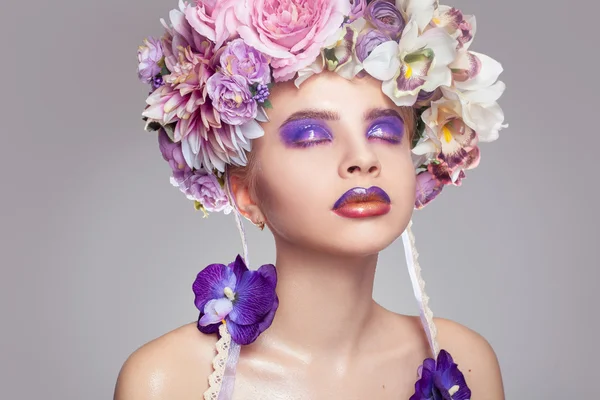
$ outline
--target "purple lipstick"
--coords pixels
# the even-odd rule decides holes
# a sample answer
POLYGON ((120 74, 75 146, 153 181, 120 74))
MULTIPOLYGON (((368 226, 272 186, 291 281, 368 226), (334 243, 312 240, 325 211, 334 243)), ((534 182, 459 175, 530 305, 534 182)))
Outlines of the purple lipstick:
POLYGON ((386 214, 391 208, 391 200, 384 190, 376 186, 369 187, 371 188, 356 187, 349 190, 342 195, 336 202, 333 207, 333 211, 340 216, 351 218, 359 218, 375 216, 386 214))

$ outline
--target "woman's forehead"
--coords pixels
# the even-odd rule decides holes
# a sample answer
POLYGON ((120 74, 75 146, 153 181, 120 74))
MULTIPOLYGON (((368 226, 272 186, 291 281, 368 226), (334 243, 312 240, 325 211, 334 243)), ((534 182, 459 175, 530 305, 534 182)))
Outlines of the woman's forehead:
POLYGON ((381 82, 369 76, 348 80, 334 73, 325 72, 314 76, 303 82, 299 89, 292 81, 274 85, 270 98, 274 108, 267 111, 270 116, 289 114, 306 109, 316 109, 327 110, 343 114, 351 111, 353 113, 359 111, 361 115, 371 109, 380 108, 400 109, 382 92, 381 82))

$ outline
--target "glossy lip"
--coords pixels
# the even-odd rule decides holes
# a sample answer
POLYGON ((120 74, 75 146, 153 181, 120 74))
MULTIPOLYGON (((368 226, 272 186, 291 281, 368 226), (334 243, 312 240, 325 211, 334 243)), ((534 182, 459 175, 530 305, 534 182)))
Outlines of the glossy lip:
POLYGON ((336 202, 333 207, 333 211, 340 216, 352 218, 358 218, 374 216, 386 214, 391 208, 391 200, 384 190, 376 186, 369 187, 371 188, 356 187, 349 190, 342 195, 336 202))

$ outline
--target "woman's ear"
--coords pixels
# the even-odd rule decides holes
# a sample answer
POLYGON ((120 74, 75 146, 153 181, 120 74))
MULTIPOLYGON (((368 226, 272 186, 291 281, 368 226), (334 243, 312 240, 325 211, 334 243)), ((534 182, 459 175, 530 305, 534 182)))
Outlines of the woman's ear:
POLYGON ((244 182, 239 175, 234 173, 234 174, 229 175, 231 193, 240 212, 243 216, 254 224, 259 225, 266 222, 266 218, 260 208, 252 198, 250 188, 244 182))

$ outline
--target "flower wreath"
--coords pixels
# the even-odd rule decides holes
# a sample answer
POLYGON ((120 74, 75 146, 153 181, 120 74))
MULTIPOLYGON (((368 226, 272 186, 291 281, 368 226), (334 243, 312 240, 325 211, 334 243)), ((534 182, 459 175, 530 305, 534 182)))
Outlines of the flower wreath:
MULTIPOLYGON (((182 191, 206 217, 211 211, 229 213, 234 209, 226 191, 225 173, 227 165, 244 166, 253 140, 265 134, 259 122, 268 122, 269 94, 274 83, 293 80, 298 87, 311 76, 326 70, 335 72, 347 79, 369 75, 382 82, 382 90, 397 106, 413 106, 417 121, 412 150, 417 182, 415 208, 420 209, 433 200, 446 185, 460 186, 466 170, 477 167, 480 159, 479 142, 495 141, 505 124, 502 110, 497 102, 506 87, 498 78, 502 70, 501 64, 486 55, 469 50, 475 34, 475 17, 433 0, 198 0, 192 5, 180 0, 178 9, 170 11, 170 23, 160 20, 166 31, 160 39, 148 37, 138 49, 138 77, 152 88, 143 115, 148 131, 157 131, 161 154, 172 169, 171 183, 182 191)), ((274 270, 248 271, 239 258, 231 265, 214 264, 201 272, 195 285, 196 295, 204 292, 199 322, 214 324, 227 321, 246 330, 244 337, 252 339, 269 326, 275 309, 268 307, 252 318, 242 316, 235 305, 253 285, 274 286, 276 281, 274 270), (208 293, 196 288, 204 286, 216 289, 208 293)), ((426 361, 421 379, 443 380, 432 378, 440 371, 426 361)), ((468 399, 461 389, 448 387, 443 398, 468 399)), ((424 398, 436 398, 431 385, 424 383, 420 386, 424 398)), ((440 352, 437 363, 453 369, 452 359, 440 352)))

